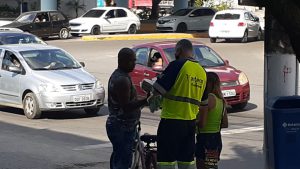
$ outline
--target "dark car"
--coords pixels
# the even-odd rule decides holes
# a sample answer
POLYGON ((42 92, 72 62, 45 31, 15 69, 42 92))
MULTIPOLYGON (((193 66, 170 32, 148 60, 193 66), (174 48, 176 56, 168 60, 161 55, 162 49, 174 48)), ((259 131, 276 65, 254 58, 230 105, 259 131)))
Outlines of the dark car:
POLYGON ((1 29, 0 32, 0 45, 15 44, 48 44, 42 40, 34 35, 31 34, 26 32, 18 32, 14 31, 6 32, 1 32, 1 29))
POLYGON ((45 37, 54 36, 58 35, 60 39, 67 39, 69 36, 69 21, 68 19, 65 15, 58 11, 33 11, 31 12, 27 12, 22 14, 15 20, 11 23, 2 27, 4 27, 17 28, 22 30, 25 32, 29 32, 33 34, 43 38, 45 37))
MULTIPOLYGON (((250 98, 250 87, 248 79, 246 75, 241 71, 229 65, 229 63, 227 60, 223 60, 218 54, 209 47, 201 43, 197 42, 193 42, 194 49, 194 53, 195 57, 204 68, 205 68, 207 72, 213 72, 217 73, 220 78, 221 82, 221 87, 223 95, 228 105, 235 109, 242 109, 246 107, 247 103, 250 98)), ((141 89, 140 84, 143 79, 152 79, 159 75, 167 65, 171 62, 175 60, 175 49, 176 41, 167 41, 165 42, 156 42, 143 44, 136 46, 133 48, 136 53, 137 58, 135 70, 131 74, 132 81, 137 90, 139 98, 142 98, 146 97, 146 93, 141 89), (160 63, 156 65, 158 58, 162 59, 160 63)))

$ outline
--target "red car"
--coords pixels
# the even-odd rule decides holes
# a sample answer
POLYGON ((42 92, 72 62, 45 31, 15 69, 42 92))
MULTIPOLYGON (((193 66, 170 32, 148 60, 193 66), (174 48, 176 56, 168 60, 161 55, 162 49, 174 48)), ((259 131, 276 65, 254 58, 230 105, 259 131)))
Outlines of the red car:
MULTIPOLYGON (((250 87, 248 79, 246 75, 242 71, 238 70, 231 66, 227 60, 223 60, 218 54, 209 47, 201 43, 197 42, 193 42, 194 50, 195 57, 199 62, 206 70, 208 72, 214 72, 218 74, 221 81, 221 86, 222 92, 228 104, 232 106, 233 109, 244 109, 246 106, 250 98, 250 87)), ((132 80, 137 90, 139 97, 145 97, 145 92, 141 89, 140 84, 141 81, 146 78, 149 79, 153 79, 158 75, 166 68, 169 63, 175 60, 175 46, 177 42, 173 41, 167 41, 165 42, 158 42, 142 44, 134 47, 133 49, 136 53, 137 59, 135 68, 131 75, 132 80), (158 59, 160 59, 160 66, 158 63, 158 59)))

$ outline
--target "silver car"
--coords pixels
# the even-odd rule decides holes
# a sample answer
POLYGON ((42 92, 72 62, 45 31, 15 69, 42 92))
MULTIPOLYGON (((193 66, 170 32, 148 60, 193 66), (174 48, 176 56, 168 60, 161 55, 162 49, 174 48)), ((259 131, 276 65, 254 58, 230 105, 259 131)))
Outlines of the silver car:
POLYGON ((103 84, 93 76, 83 69, 84 63, 80 63, 73 58, 70 54, 59 48, 51 46, 34 44, 36 45, 6 45, 0 46, 0 62, 1 66, 0 75, 0 105, 20 108, 24 109, 24 113, 28 119, 40 118, 42 111, 53 111, 71 109, 84 109, 89 114, 97 114, 104 102, 105 93, 103 84))
POLYGON ((181 9, 169 16, 159 18, 156 24, 157 30, 161 32, 175 32, 184 33, 188 31, 201 31, 208 30, 210 23, 210 22, 213 17, 215 13, 215 10, 210 8, 200 7, 202 8, 191 8, 181 9))

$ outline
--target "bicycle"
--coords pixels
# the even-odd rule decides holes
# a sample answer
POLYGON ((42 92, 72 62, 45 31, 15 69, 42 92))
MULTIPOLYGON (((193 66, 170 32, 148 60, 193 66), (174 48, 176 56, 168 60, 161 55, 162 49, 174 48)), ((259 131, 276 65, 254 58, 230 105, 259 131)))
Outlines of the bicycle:
MULTIPOLYGON (((131 169, 157 169, 157 159, 156 161, 157 148, 154 144, 156 143, 157 137, 158 136, 154 135, 145 134, 141 136, 140 134, 141 132, 141 126, 140 121, 137 126, 137 133, 135 138, 135 142, 133 152, 132 164, 130 168, 131 169)), ((113 169, 112 164, 112 162, 114 154, 112 153, 111 157, 110 158, 110 169, 113 169)))
POLYGON ((157 147, 152 144, 155 144, 157 140, 157 136, 155 135, 143 134, 145 135, 140 136, 141 128, 140 122, 137 127, 136 145, 134 151, 133 158, 133 162, 131 168, 132 169, 139 169, 141 166, 141 169, 157 169, 157 162, 156 158, 157 154, 157 147), (146 143, 146 145, 143 144, 146 143))

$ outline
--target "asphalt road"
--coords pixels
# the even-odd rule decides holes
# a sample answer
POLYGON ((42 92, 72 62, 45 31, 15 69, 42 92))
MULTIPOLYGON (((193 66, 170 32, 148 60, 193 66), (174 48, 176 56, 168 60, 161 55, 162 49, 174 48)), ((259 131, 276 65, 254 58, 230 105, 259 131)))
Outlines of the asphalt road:
MULTIPOLYGON (((105 124, 107 116, 107 107, 104 106, 97 117, 88 117, 81 111, 57 112, 48 112, 43 115, 42 119, 38 120, 30 120, 26 119, 21 110, 9 108, 0 108, 0 126, 1 130, 0 141, 0 169, 53 169, 109 168, 108 163, 110 156, 111 146, 106 135, 105 124)), ((219 53, 224 59, 228 59, 231 65, 243 71, 247 74, 251 84, 251 99, 245 111, 239 112, 231 110, 229 116, 230 128, 223 130, 223 146, 222 159, 220 164, 220 168, 225 169, 244 168, 242 169, 263 169, 263 157, 262 153, 263 139, 263 67, 264 63, 263 50, 263 42, 252 42, 244 44, 236 43, 222 43, 211 44, 208 39, 194 39, 205 43, 219 53)), ((110 75, 116 67, 117 63, 117 52, 123 47, 129 47, 146 41, 98 41, 90 42, 73 39, 71 40, 49 40, 48 43, 62 48, 75 56, 78 60, 86 62, 86 69, 98 78, 107 86, 107 82, 110 75)), ((159 113, 153 114, 144 108, 142 118, 142 132, 152 133, 155 134, 159 120, 159 113)))

